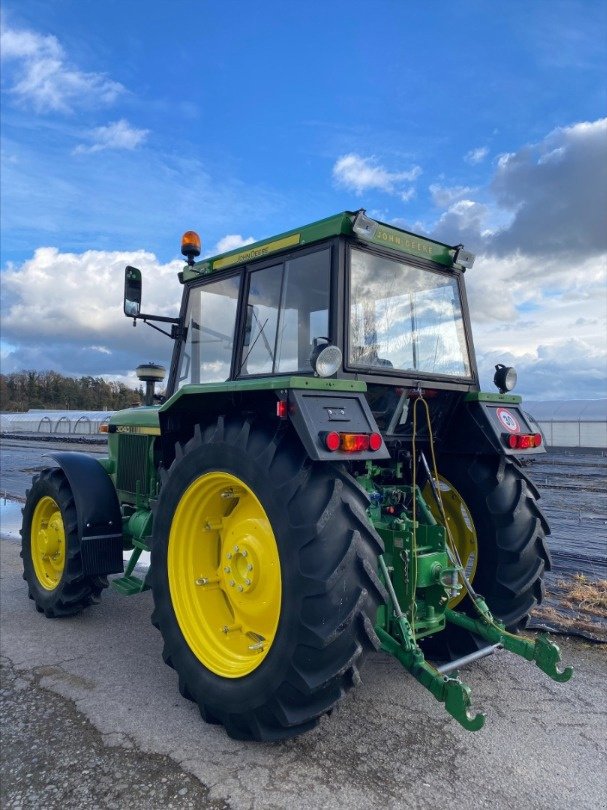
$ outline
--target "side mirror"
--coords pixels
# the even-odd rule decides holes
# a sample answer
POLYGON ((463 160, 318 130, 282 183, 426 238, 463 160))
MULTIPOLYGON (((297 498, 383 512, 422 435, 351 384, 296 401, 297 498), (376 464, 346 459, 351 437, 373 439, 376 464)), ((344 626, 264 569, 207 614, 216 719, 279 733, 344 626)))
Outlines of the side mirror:
POLYGON ((142 291, 142 278, 140 270, 128 265, 125 270, 124 301, 123 306, 124 314, 128 317, 136 317, 140 314, 142 291))

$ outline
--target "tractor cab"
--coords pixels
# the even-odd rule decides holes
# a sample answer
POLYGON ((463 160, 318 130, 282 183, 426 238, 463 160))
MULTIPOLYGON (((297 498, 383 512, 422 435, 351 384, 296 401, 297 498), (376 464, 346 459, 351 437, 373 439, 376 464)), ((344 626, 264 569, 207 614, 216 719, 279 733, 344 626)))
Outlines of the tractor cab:
MULTIPOLYGON (((414 429, 413 401, 423 391, 432 427, 423 423, 414 427, 420 438, 427 440, 430 430, 445 449, 457 439, 450 427, 457 422, 476 432, 479 421, 488 422, 490 442, 508 451, 542 452, 541 440, 509 393, 516 381, 515 370, 501 366, 495 371, 499 394, 481 395, 464 282, 464 271, 473 265, 474 256, 459 245, 447 245, 373 220, 362 210, 341 214, 198 262, 202 244, 193 230, 183 235, 182 251, 189 261, 179 276, 184 288, 180 319, 141 315, 141 274, 136 268, 126 268, 124 313, 134 319, 170 321, 175 346, 162 414, 183 407, 183 394, 247 390, 256 402, 270 389, 292 391, 291 379, 311 388, 344 392, 334 408, 343 407, 352 396, 345 391, 362 385, 366 423, 359 426, 369 434, 379 432, 383 438, 382 448, 398 454, 404 442, 410 442, 414 429), (512 448, 511 433, 528 437, 512 448)), ((327 419, 326 424, 313 426, 314 437, 301 437, 318 458, 319 435, 333 432, 327 419)), ((300 405, 291 401, 290 411, 301 412, 300 405)))
POLYGON ((186 266, 182 278, 185 285, 183 335, 176 354, 170 393, 187 384, 259 378, 293 374, 363 380, 390 387, 417 386, 430 381, 438 386, 466 391, 479 387, 461 273, 474 259, 459 247, 450 247, 374 221, 361 212, 346 212, 289 233, 186 266))

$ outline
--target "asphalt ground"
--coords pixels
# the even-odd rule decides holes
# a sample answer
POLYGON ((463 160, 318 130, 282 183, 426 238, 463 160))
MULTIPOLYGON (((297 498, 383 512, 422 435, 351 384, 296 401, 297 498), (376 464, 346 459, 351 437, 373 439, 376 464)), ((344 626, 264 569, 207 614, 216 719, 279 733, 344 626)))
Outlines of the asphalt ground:
POLYGON ((605 647, 570 639, 561 640, 565 661, 577 667, 575 677, 568 684, 557 684, 527 662, 501 651, 461 673, 472 688, 474 708, 487 710, 487 725, 481 732, 468 733, 446 715, 442 707, 389 656, 377 653, 368 660, 361 683, 314 731, 288 742, 272 744, 244 743, 229 739, 221 727, 203 724, 194 705, 179 697, 175 673, 162 663, 160 634, 150 625, 151 593, 129 598, 105 591, 101 603, 70 619, 49 620, 35 611, 22 581, 18 542, 2 540, 0 586, 2 678, 2 806, 6 808, 181 807, 280 808, 434 808, 446 806, 517 808, 604 808, 607 794, 605 647))
MULTIPOLYGON (((16 532, 8 532, 0 543, 0 631, 2 718, 0 744, 0 803, 3 808, 183 807, 238 808, 433 808, 445 806, 515 808, 599 808, 607 806, 606 672, 607 648, 566 637, 558 639, 565 661, 577 668, 572 682, 556 684, 532 665, 502 651, 461 672, 463 680, 472 687, 474 709, 488 712, 486 727, 478 733, 465 732, 392 658, 380 653, 369 657, 362 682, 315 730, 294 740, 278 744, 241 743, 228 738, 221 727, 204 725, 194 705, 179 697, 175 673, 161 662, 162 639, 150 624, 152 605, 150 592, 129 599, 107 590, 99 604, 70 619, 48 620, 35 611, 23 583, 16 532)), ((28 461, 19 466, 28 476, 37 465, 28 461)))

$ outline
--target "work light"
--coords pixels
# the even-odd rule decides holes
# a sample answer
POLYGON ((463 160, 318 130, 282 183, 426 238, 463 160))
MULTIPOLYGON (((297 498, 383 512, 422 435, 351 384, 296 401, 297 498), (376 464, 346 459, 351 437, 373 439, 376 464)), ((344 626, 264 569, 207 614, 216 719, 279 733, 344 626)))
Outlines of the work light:
POLYGON ((321 377, 329 377, 336 373, 340 367, 342 362, 342 352, 338 347, 328 342, 326 338, 315 338, 310 358, 310 362, 317 375, 321 377), (323 340, 327 341, 325 344, 319 342, 323 340))
POLYGON ((513 390, 517 382, 517 371, 512 367, 507 367, 502 364, 497 364, 495 367, 494 383, 502 395, 509 391, 513 390))

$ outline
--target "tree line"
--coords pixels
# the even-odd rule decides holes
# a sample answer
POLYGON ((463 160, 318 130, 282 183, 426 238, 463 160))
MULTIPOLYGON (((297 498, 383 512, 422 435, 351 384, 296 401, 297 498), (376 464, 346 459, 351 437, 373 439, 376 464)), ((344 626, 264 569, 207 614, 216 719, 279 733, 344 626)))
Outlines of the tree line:
POLYGON ((133 389, 120 382, 109 382, 100 377, 85 376, 78 378, 67 377, 54 371, 23 371, 0 375, 0 410, 11 412, 24 412, 30 409, 89 410, 120 410, 143 402, 143 388, 133 389))

